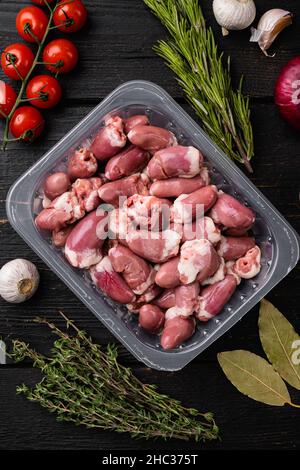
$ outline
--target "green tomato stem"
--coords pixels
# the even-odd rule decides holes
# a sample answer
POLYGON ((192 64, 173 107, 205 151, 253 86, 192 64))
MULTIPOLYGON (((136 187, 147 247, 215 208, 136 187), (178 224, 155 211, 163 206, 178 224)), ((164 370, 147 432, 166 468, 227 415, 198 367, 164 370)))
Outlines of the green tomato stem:
POLYGON ((14 54, 12 54, 8 53, 7 55, 6 53, 6 59, 14 69, 20 80, 23 80, 23 77, 20 73, 18 69, 15 64, 15 61, 14 61, 16 58, 14 54))
POLYGON ((68 20, 67 20, 57 25, 53 26, 48 29, 53 30, 54 30, 59 28, 63 26, 69 27, 73 25, 74 24, 74 20, 70 19, 68 20))
POLYGON ((30 24, 28 23, 26 23, 24 28, 24 32, 30 35, 39 46, 40 42, 36 35, 31 31, 30 24))
POLYGON ((52 11, 52 9, 47 0, 44 0, 45 5, 47 6, 50 11, 51 13, 52 11))

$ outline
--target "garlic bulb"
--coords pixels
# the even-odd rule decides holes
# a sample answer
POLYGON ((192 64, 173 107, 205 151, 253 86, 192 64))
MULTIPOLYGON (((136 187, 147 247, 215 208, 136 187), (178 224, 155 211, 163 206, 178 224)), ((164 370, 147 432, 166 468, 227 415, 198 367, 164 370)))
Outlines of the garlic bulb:
POLYGON ((253 0, 213 0, 213 11, 217 22, 222 28, 222 33, 224 36, 229 34, 229 30, 241 30, 246 28, 251 25, 255 18, 256 14, 256 9, 255 4, 253 0))
POLYGON ((0 271, 0 295, 5 300, 12 303, 20 303, 30 298, 36 292, 39 282, 39 274, 34 264, 24 259, 15 259, 5 264, 0 271))
POLYGON ((271 9, 264 14, 259 21, 257 29, 251 27, 251 34, 250 42, 258 42, 259 45, 264 54, 268 56, 267 50, 268 50, 278 35, 281 31, 292 23, 293 15, 288 11, 280 9, 271 9))

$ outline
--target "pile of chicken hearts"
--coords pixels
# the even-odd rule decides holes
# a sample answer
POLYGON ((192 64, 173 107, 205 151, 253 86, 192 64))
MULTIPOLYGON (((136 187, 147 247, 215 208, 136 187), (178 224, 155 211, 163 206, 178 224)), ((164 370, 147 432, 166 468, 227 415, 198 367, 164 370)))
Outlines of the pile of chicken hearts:
POLYGON ((242 279, 248 279, 257 275, 261 267, 261 252, 249 232, 255 220, 253 211, 231 196, 210 183, 210 176, 200 151, 194 147, 178 145, 175 135, 168 130, 151 125, 146 115, 136 115, 126 119, 117 116, 109 117, 92 142, 76 151, 69 157, 67 171, 49 175, 44 183, 43 209, 35 219, 38 229, 52 231, 52 244, 63 249, 65 257, 72 266, 88 270, 95 285, 113 300, 126 305, 130 312, 139 315, 139 325, 151 334, 159 334, 162 349, 174 349, 193 335, 197 321, 206 322, 218 314, 229 300, 242 279))

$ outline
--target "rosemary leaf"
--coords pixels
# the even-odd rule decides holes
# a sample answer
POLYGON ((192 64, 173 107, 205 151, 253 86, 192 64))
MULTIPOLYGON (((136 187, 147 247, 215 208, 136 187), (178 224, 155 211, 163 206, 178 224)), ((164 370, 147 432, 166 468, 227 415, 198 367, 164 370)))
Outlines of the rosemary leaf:
POLYGON ((248 171, 252 172, 250 161, 254 153, 253 140, 253 133, 250 118, 249 99, 242 94, 242 79, 237 90, 232 89, 230 70, 230 58, 225 65, 222 55, 218 51, 212 30, 207 26, 198 0, 142 0, 158 18, 168 31, 171 37, 169 41, 160 41, 154 46, 154 50, 164 59, 168 67, 173 71, 189 102, 201 120, 205 130, 219 147, 223 150, 228 157, 245 165, 248 171))
POLYGON ((13 350, 11 357, 17 362, 29 357, 42 372, 44 378, 31 389, 23 384, 17 388, 17 392, 25 395, 29 400, 37 403, 55 413, 59 421, 68 421, 91 428, 111 430, 121 433, 127 432, 136 438, 159 438, 167 439, 174 438, 184 440, 194 439, 196 441, 217 439, 218 430, 211 413, 203 414, 192 408, 186 408, 177 400, 159 393, 154 385, 145 384, 138 380, 130 369, 123 366, 118 362, 116 346, 110 344, 105 352, 87 336, 85 332, 78 329, 75 324, 62 314, 67 323, 67 327, 73 330, 73 335, 59 329, 56 325, 40 318, 35 321, 46 325, 58 336, 53 345, 51 357, 46 357, 32 349, 22 341, 17 340, 13 341, 13 350))

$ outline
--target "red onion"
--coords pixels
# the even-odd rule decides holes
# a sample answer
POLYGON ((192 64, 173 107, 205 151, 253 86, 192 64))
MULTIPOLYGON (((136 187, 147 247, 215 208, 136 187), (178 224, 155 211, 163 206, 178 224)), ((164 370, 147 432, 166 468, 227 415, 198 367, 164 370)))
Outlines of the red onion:
POLYGON ((283 68, 277 80, 275 88, 275 102, 279 109, 281 116, 292 126, 297 129, 300 129, 300 56, 297 56, 286 64, 283 68))

